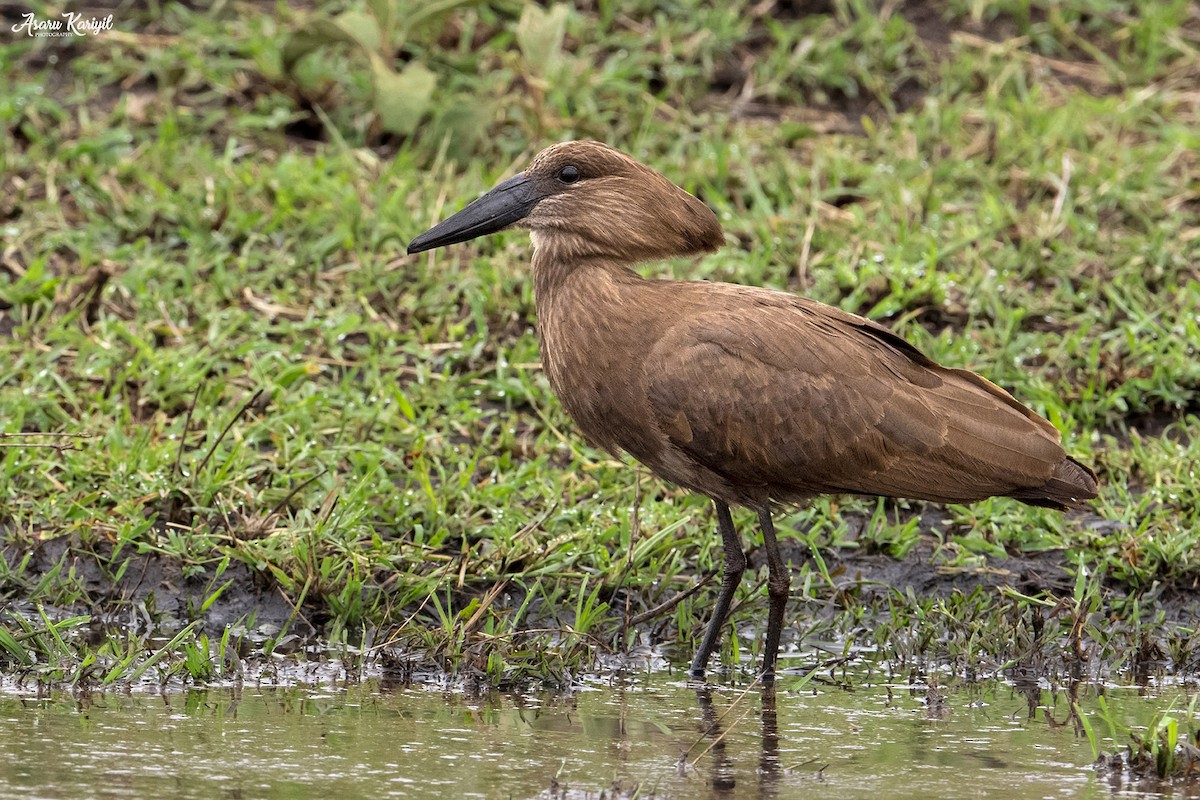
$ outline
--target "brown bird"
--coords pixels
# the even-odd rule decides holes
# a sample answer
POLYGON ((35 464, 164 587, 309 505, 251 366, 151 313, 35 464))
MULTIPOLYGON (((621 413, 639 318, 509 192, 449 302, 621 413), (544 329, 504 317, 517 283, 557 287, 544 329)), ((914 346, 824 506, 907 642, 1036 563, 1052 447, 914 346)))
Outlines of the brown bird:
POLYGON ((771 515, 772 503, 800 503, 826 493, 850 493, 961 504, 1004 495, 1034 505, 1062 509, 1097 496, 1095 472, 1064 453, 1057 430, 1002 389, 972 372, 940 366, 892 332, 868 319, 789 293, 725 283, 644 279, 629 267, 638 262, 711 252, 725 241, 716 216, 706 205, 650 168, 603 143, 580 141, 553 145, 536 156, 528 167, 409 243, 410 254, 465 241, 512 226, 530 229, 534 250, 532 262, 542 364, 556 395, 589 441, 615 455, 626 452, 663 478, 713 499, 724 550, 723 581, 711 621, 689 671, 701 680, 747 562, 730 515, 730 505, 756 510, 768 559, 769 616, 761 678, 772 682, 790 579, 778 547, 771 515))

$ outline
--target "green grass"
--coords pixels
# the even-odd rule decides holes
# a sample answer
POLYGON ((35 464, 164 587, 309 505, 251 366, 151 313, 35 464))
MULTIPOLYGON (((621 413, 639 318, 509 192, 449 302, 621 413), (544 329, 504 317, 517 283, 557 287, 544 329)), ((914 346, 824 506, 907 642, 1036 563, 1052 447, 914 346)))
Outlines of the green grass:
MULTIPOLYGON (((350 47, 326 45, 286 72, 280 51, 305 16, 282 5, 224 3, 216 10, 122 11, 115 34, 53 42, 13 37, 0 52, 3 195, 0 199, 0 433, 61 433, 62 439, 0 439, 0 601, 0 667, 50 680, 99 681, 143 676, 163 643, 146 637, 156 625, 184 635, 164 660, 198 681, 225 675, 227 628, 204 631, 204 602, 180 616, 147 610, 146 630, 112 634, 100 645, 77 633, 73 614, 99 619, 137 605, 120 587, 133 556, 149 556, 215 591, 236 564, 235 594, 252 578, 292 605, 282 633, 237 645, 241 652, 273 652, 289 630, 312 631, 335 646, 505 682, 530 678, 561 682, 602 653, 651 640, 693 646, 714 586, 629 630, 621 621, 671 598, 720 565, 720 545, 707 504, 585 446, 539 372, 526 235, 517 232, 410 258, 404 244, 553 141, 594 136, 643 158, 707 201, 724 220, 729 246, 702 261, 647 266, 647 272, 787 288, 886 322, 941 362, 978 370, 1054 421, 1072 453, 1096 466, 1104 485, 1092 512, 1065 516, 1003 500, 951 508, 940 526, 921 524, 922 504, 838 498, 795 513, 780 530, 796 552, 790 623, 802 634, 981 669, 1020 658, 1022 629, 1060 594, 865 597, 827 569, 825 556, 882 553, 952 570, 980 570, 1002 555, 1056 552, 1070 571, 1085 568, 1091 604, 1038 630, 1046 652, 1083 630, 1118 671, 1134 660, 1136 631, 1171 642, 1180 629, 1150 612, 1156 597, 1199 580, 1200 346, 1199 19, 1190 3, 962 2, 912 20, 859 0, 839 0, 826 15, 764 14, 762 4, 598 3, 567 12, 563 46, 532 67, 519 4, 467 5, 412 33, 393 56, 396 68, 419 61, 436 75, 437 86, 413 135, 400 137, 381 128, 366 62, 350 47)), ((765 614, 763 582, 739 595, 739 621, 765 614)), ((1182 650, 1170 668, 1195 668, 1182 650)))

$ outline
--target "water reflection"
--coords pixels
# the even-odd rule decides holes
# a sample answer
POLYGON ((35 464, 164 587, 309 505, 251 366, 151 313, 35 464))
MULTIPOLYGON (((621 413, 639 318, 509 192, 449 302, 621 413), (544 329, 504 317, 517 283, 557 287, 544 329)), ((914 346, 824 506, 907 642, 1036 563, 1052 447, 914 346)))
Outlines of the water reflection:
MULTIPOLYGON (((440 687, 374 684, 279 688, 253 686, 156 694, 0 695, 0 797, 95 797, 103 793, 133 796, 211 797, 215 796, 463 798, 606 797, 787 798, 807 795, 960 797, 966 780, 980 794, 1047 797, 1076 796, 1095 784, 1090 747, 1079 731, 1079 708, 1095 710, 1094 695, 1075 684, 1059 690, 1033 684, 885 685, 846 682, 766 689, 695 686, 663 675, 591 683, 573 694, 501 693, 469 694, 440 687)), ((1109 709, 1124 709, 1126 725, 1166 704, 1162 698, 1152 705, 1134 692, 1108 691, 1109 709)))
MULTIPOLYGON (((725 717, 737 711, 738 703, 745 702, 749 692, 740 694, 723 712, 719 712, 713 700, 714 690, 710 685, 694 687, 700 713, 699 728, 703 740, 709 743, 706 750, 709 762, 709 784, 714 798, 730 797, 738 787, 738 770, 735 766, 726 738, 731 729, 722 725, 725 717)), ((762 688, 759 698, 761 705, 761 734, 755 788, 757 797, 772 798, 777 796, 781 767, 775 686, 762 688)), ((750 712, 744 711, 735 719, 732 725, 742 724, 750 712)), ((741 796, 751 796, 742 791, 741 796)))
POLYGON ((777 796, 778 783, 781 773, 781 761, 779 751, 779 737, 777 717, 775 686, 765 688, 761 697, 762 707, 762 747, 760 757, 759 773, 761 780, 760 795, 767 798, 777 796))
POLYGON ((712 701, 712 687, 706 686, 696 688, 696 697, 701 711, 699 728, 701 735, 701 741, 709 742, 706 752, 710 754, 710 785, 713 790, 713 796, 720 797, 728 796, 737 785, 734 769, 728 754, 725 739, 726 731, 721 724, 721 718, 717 713, 712 701))

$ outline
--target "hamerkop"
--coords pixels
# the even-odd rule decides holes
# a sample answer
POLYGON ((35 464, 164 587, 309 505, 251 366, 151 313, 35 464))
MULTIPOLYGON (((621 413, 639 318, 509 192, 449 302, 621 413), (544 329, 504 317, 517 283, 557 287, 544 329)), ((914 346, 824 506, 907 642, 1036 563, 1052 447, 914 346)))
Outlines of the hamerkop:
POLYGON ((580 141, 553 145, 536 156, 528 167, 409 243, 410 254, 465 241, 514 225, 531 230, 533 275, 543 367, 556 394, 589 441, 615 455, 625 451, 663 478, 713 499, 724 551, 723 583, 706 634, 691 665, 691 676, 701 680, 747 562, 731 518, 730 505, 746 506, 758 513, 769 569, 769 617, 761 678, 772 681, 790 580, 770 517, 773 503, 795 504, 831 492, 963 503, 1004 495, 1034 505, 1062 509, 1097 496, 1094 472, 1064 453, 1057 429, 995 385, 974 373, 940 366, 889 330, 867 319, 788 293, 725 283, 644 279, 629 267, 638 262, 714 251, 725 239, 716 216, 706 205, 645 165, 602 143, 580 141))

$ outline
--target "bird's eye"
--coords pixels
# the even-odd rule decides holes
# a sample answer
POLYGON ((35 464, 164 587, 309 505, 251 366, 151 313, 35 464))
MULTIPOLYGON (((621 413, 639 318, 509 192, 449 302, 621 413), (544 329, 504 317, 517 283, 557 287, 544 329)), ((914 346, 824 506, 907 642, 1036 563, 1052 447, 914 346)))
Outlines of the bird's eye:
POLYGON ((562 182, 568 184, 575 183, 580 177, 580 171, 575 165, 568 165, 561 168, 558 174, 558 179, 562 182))

